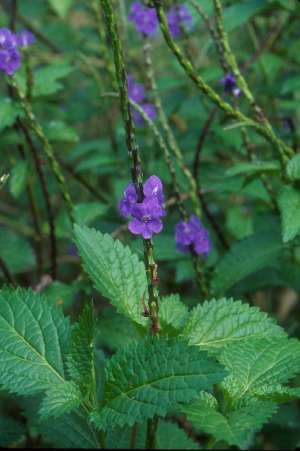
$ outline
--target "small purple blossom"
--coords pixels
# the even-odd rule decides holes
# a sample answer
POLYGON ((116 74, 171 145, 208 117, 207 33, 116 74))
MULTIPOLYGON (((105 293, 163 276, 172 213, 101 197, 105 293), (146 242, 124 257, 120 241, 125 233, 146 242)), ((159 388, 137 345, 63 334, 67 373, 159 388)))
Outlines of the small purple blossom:
POLYGON ((137 103, 139 103, 143 101, 145 97, 145 89, 143 85, 135 82, 133 76, 129 74, 128 79, 128 95, 130 99, 137 103))
POLYGON ((11 76, 20 68, 21 64, 21 55, 18 48, 21 47, 26 47, 34 42, 35 42, 35 37, 31 32, 24 30, 19 33, 15 34, 6 28, 0 28, 0 70, 10 76, 11 76))
POLYGON ((180 36, 181 32, 181 28, 184 27, 187 29, 191 28, 193 24, 193 19, 191 14, 186 5, 182 5, 178 6, 173 6, 169 11, 167 16, 170 32, 173 38, 180 36))
POLYGON ((163 188, 161 180, 157 176, 153 175, 147 179, 143 186, 143 192, 144 198, 142 202, 138 202, 138 197, 133 183, 131 183, 124 189, 124 195, 119 204, 119 209, 121 214, 126 217, 131 214, 132 218, 128 225, 128 229, 135 235, 142 235, 144 239, 150 239, 153 235, 158 233, 162 230, 163 226, 161 219, 165 214, 163 188))
POLYGON ((194 215, 192 215, 188 222, 182 221, 176 224, 175 229, 175 238, 178 252, 186 253, 191 249, 198 255, 202 254, 207 255, 211 250, 211 243, 208 230, 204 228, 200 220, 194 215))
MULTIPOLYGON (((146 104, 141 104, 140 106, 151 121, 155 120, 157 116, 156 110, 154 105, 150 103, 144 103, 146 104)), ((136 110, 133 110, 133 119, 136 125, 140 127, 142 127, 145 125, 145 121, 141 114, 136 110)))
POLYGON ((22 47, 27 47, 30 45, 34 44, 36 41, 34 34, 27 30, 22 30, 15 35, 17 46, 22 47))
POLYGON ((131 214, 132 210, 132 208, 136 203, 138 198, 137 195, 135 187, 133 183, 131 183, 125 188, 124 192, 124 196, 119 203, 119 209, 122 215, 122 216, 127 217, 131 214))
POLYGON ((231 94, 237 97, 239 96, 241 92, 238 86, 235 78, 233 74, 229 73, 222 79, 219 81, 223 84, 225 93, 231 94))
POLYGON ((139 2, 134 2, 131 7, 130 13, 128 17, 129 21, 133 22, 135 24, 137 31, 145 35, 150 36, 154 35, 157 29, 158 25, 158 21, 156 12, 155 8, 150 8, 143 5, 139 2))

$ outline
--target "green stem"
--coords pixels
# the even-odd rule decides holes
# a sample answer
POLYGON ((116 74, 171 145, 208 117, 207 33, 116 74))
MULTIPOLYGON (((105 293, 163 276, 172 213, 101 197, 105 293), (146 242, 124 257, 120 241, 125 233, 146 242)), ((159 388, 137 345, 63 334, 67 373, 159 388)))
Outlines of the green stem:
MULTIPOLYGON (((143 183, 141 163, 138 146, 135 137, 135 129, 131 114, 130 104, 128 96, 127 77, 124 63, 123 52, 117 24, 110 0, 100 0, 103 7, 104 14, 106 19, 107 26, 113 49, 116 74, 118 84, 122 114, 125 127, 126 139, 126 143, 131 164, 131 177, 136 189, 138 200, 140 203, 143 199, 143 183)), ((152 239, 143 240, 144 248, 144 253, 145 263, 148 281, 149 308, 151 323, 151 330, 153 335, 157 334, 160 328, 158 315, 159 303, 159 298, 157 285, 158 281, 157 272, 157 266, 154 259, 152 239)))
POLYGON ((156 417, 152 418, 154 419, 149 419, 147 422, 147 430, 146 445, 146 449, 150 450, 154 450, 156 446, 156 434, 158 423, 158 418, 156 417))
POLYGON ((214 103, 229 116, 241 122, 245 126, 250 126, 256 129, 256 131, 267 139, 274 147, 278 152, 283 164, 286 164, 290 157, 294 156, 294 151, 276 136, 272 128, 265 124, 247 117, 240 111, 232 106, 221 98, 210 86, 206 84, 202 77, 195 72, 193 66, 190 61, 186 59, 176 42, 172 38, 168 28, 166 17, 160 4, 159 0, 154 0, 154 4, 156 8, 160 24, 161 29, 167 44, 188 76, 193 81, 200 91, 204 94, 214 103))
POLYGON ((35 116, 32 109, 31 104, 27 100, 25 95, 14 80, 10 78, 10 84, 15 90, 19 99, 25 114, 30 126, 34 132, 41 141, 43 145, 44 150, 48 158, 51 169, 57 181, 60 188, 61 193, 66 205, 68 213, 72 223, 75 222, 73 204, 69 193, 66 184, 65 179, 58 163, 55 156, 54 151, 41 126, 35 116))

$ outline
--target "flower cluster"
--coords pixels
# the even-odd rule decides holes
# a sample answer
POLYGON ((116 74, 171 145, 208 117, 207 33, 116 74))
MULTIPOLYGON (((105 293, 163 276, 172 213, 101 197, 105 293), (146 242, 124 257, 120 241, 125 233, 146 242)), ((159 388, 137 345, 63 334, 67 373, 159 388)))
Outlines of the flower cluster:
POLYGON ((187 222, 181 221, 176 224, 175 231, 175 238, 178 252, 188 252, 191 248, 197 255, 202 254, 207 255, 211 250, 211 244, 208 230, 204 228, 200 220, 193 214, 187 222))
MULTIPOLYGON (((145 89, 143 85, 135 82, 132 76, 130 74, 128 77, 128 95, 130 99, 137 103, 138 103, 150 120, 154 121, 156 118, 156 113, 155 106, 150 103, 143 103, 145 96, 145 89)), ((145 122, 142 116, 139 112, 134 109, 132 109, 133 120, 137 126, 143 126, 145 122)))
POLYGON ((6 28, 0 28, 0 70, 10 76, 11 76, 20 68, 21 64, 21 56, 19 48, 23 48, 29 46, 35 42, 35 38, 33 34, 27 30, 23 30, 15 34, 6 28))
POLYGON ((161 219, 165 215, 163 186, 160 178, 152 174, 143 185, 143 190, 144 198, 142 202, 138 202, 138 196, 134 184, 130 183, 124 190, 124 195, 119 204, 119 210, 124 217, 132 216, 133 219, 129 222, 128 227, 131 233, 138 235, 142 235, 144 239, 150 239, 155 234, 161 232, 163 225, 161 219))
MULTIPOLYGON (((137 31, 142 34, 146 36, 152 36, 156 33, 158 26, 158 20, 155 8, 150 8, 143 5, 139 2, 134 2, 131 7, 130 13, 128 17, 129 21, 134 23, 137 31)), ((193 20, 191 15, 188 9, 185 5, 173 6, 168 12, 167 17, 170 32, 173 38, 179 37, 181 33, 183 27, 190 29, 192 26, 193 20)))
POLYGON ((241 92, 237 85, 237 84, 236 80, 233 74, 229 73, 220 81, 223 84, 225 93, 227 93, 237 97, 239 96, 241 92))

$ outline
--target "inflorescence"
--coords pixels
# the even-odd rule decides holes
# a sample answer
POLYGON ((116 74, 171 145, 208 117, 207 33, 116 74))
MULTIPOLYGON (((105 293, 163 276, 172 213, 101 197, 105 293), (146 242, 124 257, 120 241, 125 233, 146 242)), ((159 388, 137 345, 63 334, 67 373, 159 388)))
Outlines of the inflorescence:
POLYGON ((197 255, 203 254, 207 256, 211 250, 211 243, 208 230, 204 228, 200 220, 193 214, 187 222, 181 221, 176 224, 175 231, 175 238, 178 251, 185 253, 190 251, 190 250, 194 251, 197 255))
POLYGON ((34 35, 29 31, 25 30, 15 33, 6 28, 0 28, 0 71, 1 71, 10 76, 12 76, 21 66, 21 54, 19 50, 21 48, 25 48, 34 43, 35 39, 34 35))
POLYGON ((128 225, 130 232, 136 235, 140 235, 145 239, 151 239, 153 235, 161 232, 163 225, 161 218, 166 215, 164 204, 163 186, 160 178, 152 174, 143 185, 143 193, 144 197, 142 201, 138 203, 138 196, 134 184, 130 183, 124 190, 124 195, 119 204, 119 210, 124 217, 132 216, 132 218, 128 225))

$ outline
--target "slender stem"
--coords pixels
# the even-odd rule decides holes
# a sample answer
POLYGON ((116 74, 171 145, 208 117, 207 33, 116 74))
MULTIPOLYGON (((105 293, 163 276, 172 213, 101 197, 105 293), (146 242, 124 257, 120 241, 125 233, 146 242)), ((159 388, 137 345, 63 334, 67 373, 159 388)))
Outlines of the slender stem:
POLYGON ((202 129, 198 141, 194 161, 193 167, 193 171, 197 186, 197 193, 201 203, 204 213, 215 232, 221 244, 225 249, 229 249, 229 245, 221 228, 211 212, 207 202, 201 190, 201 184, 199 178, 200 160, 201 152, 203 148, 205 140, 211 126, 217 110, 215 106, 211 111, 202 129))
POLYGON ((136 423, 132 428, 131 430, 130 439, 129 449, 135 449, 137 434, 138 430, 138 426, 136 423))
POLYGON ((50 238, 50 247, 51 269, 51 275, 53 279, 56 279, 57 273, 57 247, 55 231, 55 227, 54 214, 51 203, 50 196, 48 191, 47 184, 44 172, 37 151, 31 138, 30 134, 25 125, 20 119, 19 124, 20 128, 23 132, 31 154, 35 164, 36 169, 39 179, 41 188, 45 202, 46 212, 48 219, 50 238))
POLYGON ((207 96, 214 103, 230 117, 234 118, 241 122, 245 126, 250 126, 256 129, 258 133, 262 135, 272 144, 279 154, 280 157, 283 164, 286 164, 290 157, 294 156, 294 151, 275 135, 273 129, 265 124, 247 117, 239 110, 233 107, 223 99, 208 85, 205 82, 200 75, 195 72, 193 66, 189 60, 187 60, 176 43, 172 38, 168 28, 167 21, 159 0, 154 0, 154 4, 156 8, 162 32, 166 42, 170 49, 176 57, 178 61, 185 71, 201 92, 207 96))
MULTIPOLYGON (((140 203, 143 199, 143 184, 141 162, 138 148, 135 137, 135 131, 134 124, 132 119, 130 105, 128 96, 127 77, 124 63, 123 52, 117 24, 110 0, 100 0, 106 20, 108 31, 112 44, 114 55, 114 60, 119 91, 121 108, 123 119, 125 125, 126 141, 129 157, 131 164, 131 177, 136 189, 138 200, 140 203)), ((159 305, 157 266, 154 259, 153 246, 152 239, 143 240, 144 246, 144 253, 145 263, 148 280, 149 308, 151 323, 151 330, 153 335, 157 334, 160 330, 158 313, 159 305)))
POLYGON ((24 94, 13 79, 10 79, 11 86, 15 89, 25 114, 31 128, 41 141, 43 145, 44 150, 48 158, 50 165, 52 171, 58 183, 61 193, 66 205, 68 214, 73 224, 75 221, 74 215, 73 204, 71 198, 66 185, 65 179, 62 173, 59 165, 54 153, 52 146, 46 136, 40 124, 37 120, 33 112, 31 105, 27 100, 24 94))
POLYGON ((158 423, 158 418, 156 417, 152 418, 154 419, 149 419, 147 422, 147 430, 146 445, 146 449, 150 450, 154 450, 156 446, 156 434, 158 423))
MULTIPOLYGON (((171 128, 169 125, 159 94, 155 78, 153 66, 150 49, 150 42, 145 40, 144 48, 144 52, 147 71, 146 72, 149 84, 154 97, 154 102, 158 113, 158 117, 166 136, 169 147, 173 153, 179 166, 186 177, 191 189, 193 205, 197 215, 201 217, 201 211, 197 196, 197 191, 196 182, 189 168, 186 166, 182 152, 176 141, 175 137, 171 128)), ((178 185, 175 171, 172 171, 172 179, 175 191, 178 191, 178 185)), ((170 163, 172 163, 169 152, 165 155, 167 164, 170 170, 170 163)), ((186 220, 187 214, 183 214, 186 220)))

